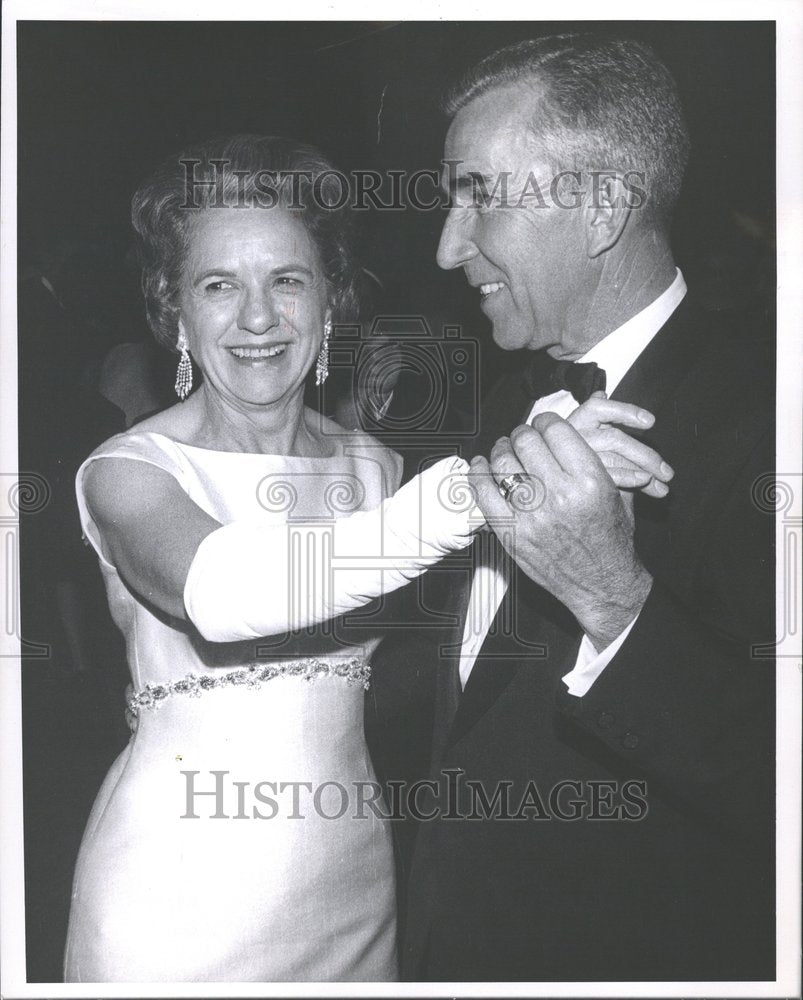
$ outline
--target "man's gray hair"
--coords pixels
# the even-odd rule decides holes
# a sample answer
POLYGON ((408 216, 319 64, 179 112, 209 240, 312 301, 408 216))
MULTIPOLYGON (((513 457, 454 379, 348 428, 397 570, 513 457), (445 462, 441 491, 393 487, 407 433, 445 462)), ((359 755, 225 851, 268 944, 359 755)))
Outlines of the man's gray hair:
POLYGON ((638 41, 587 33, 558 35, 522 41, 493 52, 471 68, 449 92, 443 104, 450 118, 479 96, 501 86, 534 83, 540 86, 533 96, 531 123, 534 137, 543 145, 546 158, 555 170, 639 172, 643 175, 647 209, 657 222, 668 223, 678 197, 689 152, 689 137, 675 81, 650 47, 638 41))

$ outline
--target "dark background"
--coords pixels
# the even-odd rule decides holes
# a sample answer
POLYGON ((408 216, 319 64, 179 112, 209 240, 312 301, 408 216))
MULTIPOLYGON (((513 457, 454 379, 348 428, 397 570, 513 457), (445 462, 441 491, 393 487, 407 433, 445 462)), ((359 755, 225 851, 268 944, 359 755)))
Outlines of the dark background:
MULTIPOLYGON (((72 869, 88 811, 104 773, 128 737, 121 706, 126 678, 122 643, 108 622, 96 562, 81 545, 71 483, 78 464, 101 441, 124 426, 121 413, 97 392, 103 357, 114 344, 145 341, 147 330, 129 243, 129 197, 141 178, 160 160, 196 140, 234 132, 283 133, 320 146, 343 169, 409 170, 438 168, 445 128, 436 101, 445 81, 477 58, 510 41, 581 28, 616 31, 651 43, 677 78, 689 121, 694 149, 673 235, 677 261, 708 307, 765 329, 774 304, 775 133, 774 23, 582 22, 272 23, 20 22, 18 29, 20 337, 20 470, 42 476, 49 488, 47 501, 22 516, 22 633, 29 645, 23 670, 27 937, 29 980, 59 982, 72 869), (57 294, 42 289, 45 275, 57 294)), ((495 349, 461 273, 439 273, 433 259, 444 212, 368 212, 362 220, 362 259, 382 282, 381 309, 393 313, 422 313, 434 326, 448 322, 479 338, 481 383, 516 359, 495 349)), ((153 353, 156 390, 168 401, 176 364, 170 355, 153 353)))
MULTIPOLYGON (((577 29, 578 22, 434 23, 80 23, 24 22, 18 26, 20 253, 24 262, 57 238, 93 238, 110 273, 85 276, 120 327, 106 331, 110 340, 142 319, 136 276, 118 274, 129 236, 129 198, 137 183, 162 158, 201 138, 235 132, 286 134, 319 145, 343 170, 438 168, 445 126, 436 99, 445 82, 480 56, 503 44, 540 34, 577 29)), ((618 31, 651 43, 677 78, 695 145, 674 236, 679 264, 693 273, 705 267, 704 258, 731 253, 733 269, 750 257, 750 244, 772 239, 774 215, 774 25, 770 23, 582 22, 584 28, 618 31)), ((417 304, 460 305, 465 284, 461 274, 441 274, 432 265, 443 213, 438 211, 373 214, 365 219, 365 262, 409 311, 417 304)))

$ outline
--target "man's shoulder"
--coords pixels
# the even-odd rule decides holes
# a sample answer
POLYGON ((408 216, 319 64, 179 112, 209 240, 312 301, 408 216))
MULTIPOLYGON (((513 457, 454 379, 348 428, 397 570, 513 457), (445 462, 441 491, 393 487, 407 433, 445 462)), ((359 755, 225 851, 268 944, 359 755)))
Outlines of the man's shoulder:
POLYGON ((741 314, 734 310, 708 311, 701 309, 691 301, 689 321, 696 327, 694 360, 687 377, 691 385, 699 385, 710 401, 718 404, 726 400, 737 407, 740 402, 752 408, 771 405, 774 394, 775 370, 775 338, 774 325, 770 317, 757 314, 741 314))
POLYGON ((658 417, 666 432, 694 441, 699 449, 718 452, 725 463, 733 462, 772 438, 775 409, 775 342, 773 325, 769 317, 747 316, 728 311, 705 311, 692 300, 681 305, 677 316, 667 324, 665 347, 661 355, 668 363, 665 370, 652 365, 652 378, 669 380, 658 417), (686 357, 676 366, 672 356, 675 350, 686 357))
POLYGON ((706 357, 716 352, 722 366, 736 368, 758 365, 771 365, 775 338, 774 320, 768 311, 760 310, 740 311, 734 308, 717 310, 704 309, 690 291, 686 307, 688 321, 699 329, 701 356, 706 357))

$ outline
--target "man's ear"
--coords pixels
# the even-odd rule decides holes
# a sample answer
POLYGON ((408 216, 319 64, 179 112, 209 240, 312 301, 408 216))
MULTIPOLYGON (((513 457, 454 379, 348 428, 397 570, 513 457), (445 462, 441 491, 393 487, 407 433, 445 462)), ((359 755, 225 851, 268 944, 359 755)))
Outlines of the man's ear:
POLYGON ((615 246, 625 229, 631 213, 630 192, 621 175, 611 171, 592 172, 592 181, 585 207, 585 226, 587 251, 589 258, 595 258, 615 246))

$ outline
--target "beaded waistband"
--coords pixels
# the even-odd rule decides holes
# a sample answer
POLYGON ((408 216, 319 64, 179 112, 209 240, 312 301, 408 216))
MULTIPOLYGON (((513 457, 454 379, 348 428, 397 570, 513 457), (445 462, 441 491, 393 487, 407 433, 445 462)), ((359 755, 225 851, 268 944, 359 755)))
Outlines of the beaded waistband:
POLYGON ((369 689, 370 663, 362 656, 354 656, 347 659, 322 659, 311 657, 301 659, 250 665, 214 674, 189 674, 177 681, 160 684, 150 684, 127 697, 126 704, 129 724, 138 717, 140 711, 158 708, 161 702, 173 695, 186 695, 197 697, 203 692, 218 688, 237 686, 256 688, 269 681, 281 677, 299 677, 310 682, 322 676, 340 677, 349 683, 361 685, 365 689, 369 689))

